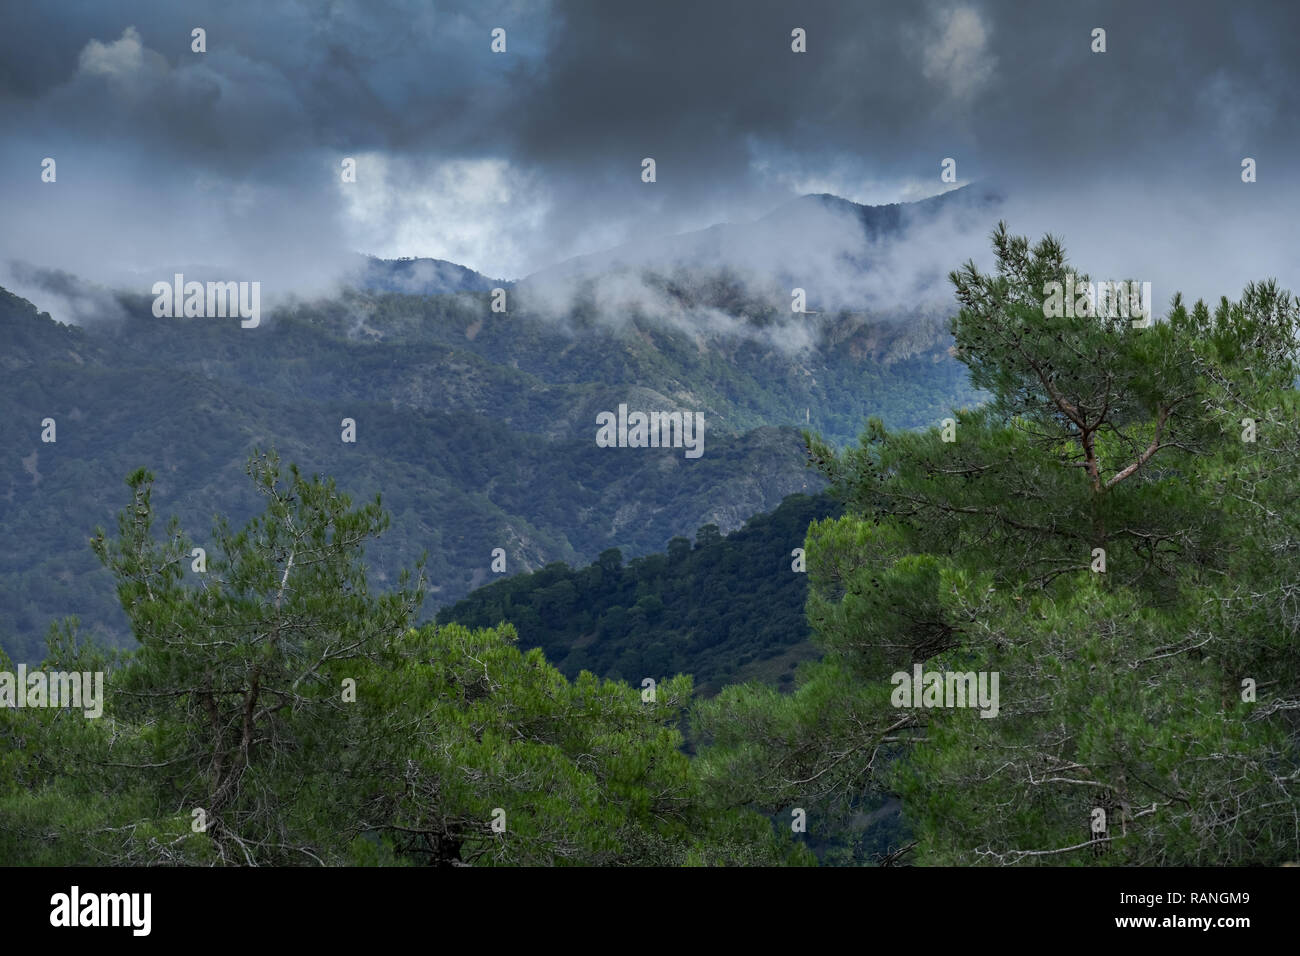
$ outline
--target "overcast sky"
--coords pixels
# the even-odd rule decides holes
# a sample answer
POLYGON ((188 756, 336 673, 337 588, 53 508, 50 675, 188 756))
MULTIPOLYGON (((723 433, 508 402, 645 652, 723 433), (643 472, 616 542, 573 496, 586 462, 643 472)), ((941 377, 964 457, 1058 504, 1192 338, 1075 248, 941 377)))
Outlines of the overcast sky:
MULTIPOLYGON (((190 263, 271 274, 286 286, 312 288, 327 283, 349 251, 448 258, 495 277, 518 278, 562 259, 628 241, 755 218, 802 192, 831 192, 866 204, 910 200, 941 192, 940 161, 955 158, 959 182, 994 180, 1008 197, 1006 215, 1014 232, 1062 235, 1072 259, 1095 274, 1152 278, 1163 301, 1175 285, 1195 295, 1237 294, 1245 280, 1271 275, 1296 288, 1299 3, 1289 2, 863 2, 671 0, 571 2, 174 2, 0 2, 0 284, 17 285, 14 262, 120 285, 158 278, 159 270, 190 263), (357 159, 357 183, 339 181, 344 157, 357 159), (1257 183, 1241 182, 1242 158, 1258 161, 1257 183), (657 162, 657 183, 641 182, 642 158, 657 162), (806 30, 807 53, 791 52, 791 30, 806 30), (57 162, 57 183, 40 181, 45 156, 57 162), (206 53, 191 52, 194 27, 206 29, 206 53), (1090 51, 1096 27, 1106 29, 1106 53, 1090 51), (506 30, 506 53, 489 49, 497 26, 506 30)), ((956 267, 970 243, 939 238, 931 252, 956 267)))

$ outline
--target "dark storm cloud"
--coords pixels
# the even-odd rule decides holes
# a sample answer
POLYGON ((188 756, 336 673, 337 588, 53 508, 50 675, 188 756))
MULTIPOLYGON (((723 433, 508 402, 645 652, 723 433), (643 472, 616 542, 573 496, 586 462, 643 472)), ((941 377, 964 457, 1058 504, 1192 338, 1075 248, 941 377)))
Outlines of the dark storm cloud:
MULTIPOLYGON (((627 241, 760 216, 801 191, 831 191, 861 201, 886 202, 940 192, 939 161, 953 156, 960 181, 989 177, 1008 193, 1013 229, 1062 233, 1073 253, 1101 257, 1100 266, 1170 281, 1187 272, 1230 293, 1245 278, 1278 273, 1295 202, 1298 62, 1289 49, 1300 25, 1300 4, 1224 3, 854 2, 367 2, 178 4, 160 2, 8 4, 0 15, 0 200, 7 212, 0 257, 78 272, 106 282, 139 281, 177 261, 251 263, 277 271, 285 288, 321 286, 350 250, 449 257, 491 274, 520 275, 562 258, 627 241), (359 157, 359 189, 340 189, 337 166, 342 156, 359 157), (1238 176, 1243 155, 1259 160, 1260 182, 1245 187, 1238 176), (38 181, 43 156, 59 159, 57 187, 38 181), (508 53, 491 53, 489 32, 507 29, 508 53), (189 50, 194 26, 207 30, 207 54, 189 50), (641 183, 641 159, 656 159, 658 182, 641 183), (790 52, 793 28, 807 30, 807 54, 790 52), (1106 29, 1107 53, 1090 52, 1092 28, 1106 29)), ((943 255, 965 254, 971 243, 954 236, 943 255)))
POLYGON ((937 180, 940 159, 955 156, 961 177, 995 177, 1011 186, 1068 181, 1143 183, 1185 190, 1234 184, 1241 156, 1265 153, 1280 179, 1293 170, 1299 86, 1291 41, 1300 25, 1300 5, 1113 3, 1078 5, 1021 2, 960 4, 748 3, 614 5, 596 2, 567 6, 543 85, 531 90, 517 135, 520 151, 547 166, 577 224, 599 213, 609 189, 633 204, 646 194, 622 171, 643 153, 659 159, 661 181, 686 207, 730 201, 764 185, 755 160, 811 177, 853 156, 862 181, 937 180), (808 54, 791 55, 788 34, 795 25, 808 30, 808 54), (1107 29, 1107 53, 1090 52, 1091 29, 1107 29))

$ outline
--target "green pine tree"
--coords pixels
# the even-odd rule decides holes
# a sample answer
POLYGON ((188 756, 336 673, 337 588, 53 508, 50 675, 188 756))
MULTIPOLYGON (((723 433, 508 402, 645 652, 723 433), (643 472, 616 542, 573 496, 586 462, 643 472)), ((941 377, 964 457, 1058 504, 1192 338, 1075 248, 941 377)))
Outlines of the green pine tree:
POLYGON ((844 518, 813 523, 808 535, 809 617, 825 657, 804 670, 795 695, 739 686, 700 706, 699 728, 714 744, 700 759, 722 800, 816 807, 846 834, 852 809, 878 794, 900 795, 921 863, 1184 864, 1277 862, 1300 854, 1294 825, 1300 757, 1295 709, 1300 694, 1297 618, 1289 609, 1296 542, 1293 500, 1297 490, 1294 363, 1300 309, 1271 282, 1248 286, 1240 302, 1187 309, 1176 296, 1166 319, 1141 328, 1130 317, 1044 308, 1052 283, 1067 281, 1065 252, 1051 236, 1032 246, 1000 226, 993 236, 997 272, 985 275, 971 263, 951 276, 960 308, 951 325, 958 353, 988 403, 923 432, 891 432, 872 420, 858 445, 839 452, 809 435, 809 454, 847 504, 844 518), (894 674, 926 671, 999 674, 1000 707, 995 718, 972 708, 899 707, 894 674), (1256 703, 1242 700, 1247 678, 1261 688, 1256 703), (1257 441, 1243 441, 1245 419, 1256 420, 1257 441))

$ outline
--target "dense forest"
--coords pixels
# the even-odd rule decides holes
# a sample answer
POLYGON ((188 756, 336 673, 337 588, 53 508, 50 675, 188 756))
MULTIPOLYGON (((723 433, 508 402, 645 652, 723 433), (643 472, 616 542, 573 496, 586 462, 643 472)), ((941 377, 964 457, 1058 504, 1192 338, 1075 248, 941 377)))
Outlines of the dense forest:
POLYGON ((841 448, 809 430, 805 450, 840 506, 802 496, 726 539, 707 525, 661 554, 630 561, 611 549, 581 571, 558 567, 492 585, 430 624, 417 623, 429 581, 423 564, 372 587, 364 547, 392 525, 378 497, 359 507, 333 483, 256 453, 245 467, 261 506, 242 527, 219 518, 207 533, 207 565, 194 566, 191 538, 175 519, 159 528, 151 471, 133 470, 114 532, 96 531, 91 550, 110 576, 138 647, 115 651, 85 640, 74 620, 51 629, 46 668, 108 674, 102 720, 55 708, 0 708, 0 858, 16 863, 781 865, 827 862, 992 865, 1273 864, 1300 859, 1300 626, 1292 581, 1300 543, 1300 440, 1296 428, 1300 304, 1270 280, 1211 306, 1174 297, 1161 319, 1147 324, 1085 306, 1059 315, 1043 305, 1052 282, 1086 283, 1051 236, 1033 244, 998 227, 993 272, 969 263, 951 275, 959 307, 949 323, 957 358, 989 401, 927 428, 898 429, 872 416, 857 443, 841 448), (800 665, 792 682, 732 683, 698 699, 690 675, 669 675, 679 662, 730 682, 738 661, 691 656, 700 637, 756 657, 786 634, 731 603, 803 587, 791 565, 797 519, 806 518, 807 620, 817 658, 800 665), (859 845, 862 828, 901 807, 903 822, 859 845), (953 696, 951 675, 971 674, 970 695, 953 696))
POLYGON ((1049 288, 1075 271, 1052 236, 1033 245, 1000 226, 993 236, 997 269, 986 275, 971 262, 951 276, 960 309, 951 321, 958 355, 992 400, 977 410, 956 413, 950 427, 896 432, 873 420, 856 446, 840 451, 810 436, 809 453, 847 506, 844 517, 815 522, 808 531, 809 619, 824 657, 804 670, 793 696, 758 685, 730 687, 700 706, 697 727, 713 744, 700 758, 703 774, 732 799, 777 809, 796 801, 830 821, 848 814, 864 791, 897 794, 915 839, 915 863, 952 865, 1176 865, 1275 864, 1300 857, 1300 631, 1293 581, 1300 540, 1296 367, 1300 305, 1272 281, 1249 285, 1239 301, 1188 305, 1175 295, 1165 318, 1150 324, 1092 308, 1085 295, 1067 316, 1044 307, 1049 288), (917 671, 999 676, 995 712, 937 693, 902 695, 899 680, 917 671))
POLYGON ((513 623, 523 645, 539 647, 561 672, 572 678, 583 670, 638 686, 643 678, 661 679, 679 673, 692 674, 702 695, 749 678, 791 687, 797 662, 814 657, 804 606, 807 592, 803 540, 810 522, 840 515, 840 506, 828 495, 790 495, 772 514, 754 516, 740 529, 723 537, 715 524, 699 528, 693 542, 682 536, 668 542, 667 552, 625 560, 616 548, 602 553, 594 564, 576 571, 560 563, 484 586, 437 614, 437 622, 487 628, 505 622, 513 623))
POLYGON ((692 689, 686 676, 662 682, 652 702, 627 685, 583 674, 570 683, 536 651, 520 652, 512 628, 413 627, 425 582, 421 568, 384 594, 369 590, 363 546, 388 525, 378 500, 357 508, 331 482, 283 471, 274 455, 257 455, 247 465, 266 510, 237 532, 220 520, 213 530, 214 550, 197 586, 190 581, 190 542, 173 521, 154 538, 153 476, 143 469, 130 475, 131 505, 120 514, 116 538, 97 532, 93 548, 112 573, 141 647, 114 658, 80 640, 73 621, 50 634, 51 666, 78 672, 111 671, 108 708, 102 720, 71 719, 62 708, 0 708, 0 858, 11 864, 428 864, 741 864, 809 861, 809 853, 752 812, 722 807, 707 799, 681 746, 680 726, 692 689))
POLYGON ((129 627, 85 544, 89 528, 112 520, 120 477, 146 464, 156 473, 156 499, 190 527, 205 527, 217 512, 242 521, 255 513, 256 501, 238 476, 254 447, 271 447, 309 473, 330 475, 359 496, 382 494, 396 521, 370 554, 375 579, 383 583, 427 553, 431 611, 490 581, 493 549, 506 551, 508 573, 535 570, 555 561, 584 565, 612 547, 631 557, 660 551, 668 539, 711 523, 728 532, 794 493, 816 493, 825 482, 806 467, 797 428, 809 425, 845 441, 871 413, 903 428, 929 424, 974 395, 936 317, 839 312, 791 317, 788 298, 772 300, 724 273, 646 275, 679 310, 677 325, 640 310, 610 314, 586 280, 559 311, 538 291, 508 286, 508 312, 493 313, 491 294, 456 271, 440 294, 399 293, 409 278, 399 261, 386 270, 372 263, 362 285, 319 300, 289 302, 250 330, 233 323, 153 318, 147 298, 81 290, 104 301, 103 317, 82 327, 59 324, 25 300, 0 289, 0 403, 0 439, 16 456, 0 490, 0 514, 9 546, 0 551, 0 645, 17 659, 35 663, 50 619, 76 613, 102 641, 129 647, 129 627), (705 416, 703 455, 687 460, 680 449, 613 450, 595 447, 596 415, 623 404, 642 410, 692 410, 705 416), (781 308, 807 338, 800 347, 782 345, 770 336, 781 308), (727 316, 729 329, 702 335, 683 326, 695 315, 727 316), (355 443, 342 441, 344 418, 355 420, 355 443))

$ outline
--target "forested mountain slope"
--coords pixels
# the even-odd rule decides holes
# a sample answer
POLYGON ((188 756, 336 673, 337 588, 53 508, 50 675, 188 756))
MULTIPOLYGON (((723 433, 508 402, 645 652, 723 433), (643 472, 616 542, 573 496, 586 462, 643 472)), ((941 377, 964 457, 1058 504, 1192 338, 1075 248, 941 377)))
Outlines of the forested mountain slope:
MULTIPOLYGON (((808 282, 808 312, 792 313, 788 277, 756 275, 752 249, 723 245, 717 255, 649 257, 633 268, 622 258, 603 273, 566 266, 502 286, 465 268, 431 260, 368 261, 335 295, 310 299, 277 297, 267 282, 264 315, 255 329, 231 319, 153 317, 151 297, 136 291, 114 293, 114 316, 75 327, 56 322, 26 299, 0 292, 1 435, 9 458, 0 477, 0 515, 7 541, 0 558, 0 643, 18 659, 33 659, 51 619, 75 613, 87 629, 118 641, 125 622, 85 543, 95 527, 109 521, 125 475, 144 465, 157 472, 156 503, 201 541, 215 512, 243 520, 254 506, 240 472, 253 448, 272 448, 308 473, 328 473, 359 500, 381 492, 395 520, 372 553, 378 583, 427 551, 431 610, 488 581, 494 548, 505 551, 508 574, 559 561, 581 566, 611 547, 631 557, 660 551, 668 540, 711 523, 728 532, 795 492, 817 492, 825 482, 805 467, 800 427, 847 443, 871 413, 898 427, 926 426, 977 397, 949 353, 940 309, 826 308, 829 285, 808 282), (703 416, 703 449, 698 459, 679 448, 597 448, 597 414, 630 411, 678 411, 703 416), (356 443, 343 442, 344 419, 355 420, 356 443)), ((810 197, 753 233, 806 243, 818 222, 832 233, 864 208, 840 200, 827 221, 827 197, 810 197)), ((871 259, 842 260, 842 236, 815 253, 835 260, 826 275, 869 274, 871 259)), ((878 249, 899 226, 889 215, 861 235, 865 250, 878 249)))
POLYGON ((797 662, 813 657, 804 605, 808 587, 799 554, 810 522, 840 515, 842 508, 825 494, 789 496, 773 513, 753 516, 742 528, 724 537, 713 524, 698 529, 693 543, 684 537, 673 538, 665 553, 624 560, 616 548, 602 553, 593 565, 575 570, 557 562, 531 574, 512 577, 483 587, 438 614, 438 622, 490 628, 504 621, 515 624, 521 647, 540 647, 561 672, 574 679, 583 669, 638 685, 645 676, 660 681, 681 672, 693 675, 700 692, 708 694, 724 684, 759 679, 790 687, 797 662))

